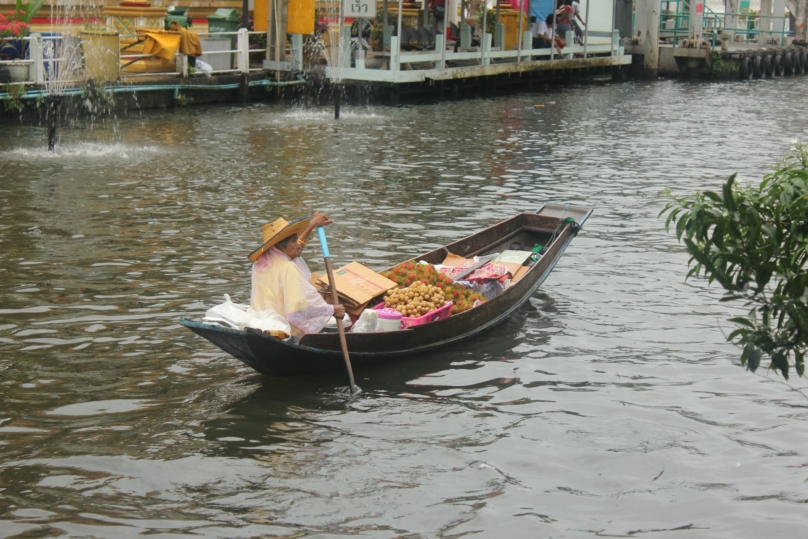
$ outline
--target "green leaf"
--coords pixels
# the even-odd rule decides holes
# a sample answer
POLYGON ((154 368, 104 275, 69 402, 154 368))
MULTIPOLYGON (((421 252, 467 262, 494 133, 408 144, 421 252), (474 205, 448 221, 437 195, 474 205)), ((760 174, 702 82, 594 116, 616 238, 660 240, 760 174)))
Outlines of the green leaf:
POLYGON ((741 317, 734 317, 736 318, 731 318, 729 321, 734 323, 738 325, 742 325, 750 328, 754 330, 755 326, 749 319, 741 317))
POLYGON ((723 201, 721 197, 716 193, 712 191, 704 191, 703 194, 705 197, 710 199, 718 203, 723 203, 723 201))
POLYGON ((736 206, 735 201, 732 190, 732 187, 736 177, 736 174, 734 174, 729 177, 727 181, 723 187, 723 196, 724 204, 730 212, 734 212, 736 210, 736 206))
POLYGON ((789 365, 787 357, 783 352, 778 351, 772 354, 771 368, 775 370, 779 370, 785 379, 788 380, 789 376, 789 365))
POLYGON ((677 223, 676 230, 677 239, 681 240, 684 231, 690 216, 690 214, 686 212, 681 215, 677 223))

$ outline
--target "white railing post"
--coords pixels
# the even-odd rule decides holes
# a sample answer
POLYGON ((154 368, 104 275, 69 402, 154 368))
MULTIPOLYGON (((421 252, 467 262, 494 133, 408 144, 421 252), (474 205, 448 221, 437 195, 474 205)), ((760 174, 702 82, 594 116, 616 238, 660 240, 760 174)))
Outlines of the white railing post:
POLYGON ((188 60, 188 56, 185 54, 178 53, 176 57, 179 64, 179 70, 182 77, 189 77, 188 60))
POLYGON ((292 54, 295 64, 295 69, 298 71, 302 71, 303 67, 303 34, 291 34, 290 39, 292 54))
POLYGON ((484 33, 482 37, 481 44, 481 65, 490 65, 490 56, 493 34, 484 33))
POLYGON ((390 59, 389 66, 391 71, 395 72, 399 70, 399 57, 400 51, 398 42, 400 37, 396 36, 391 36, 390 43, 390 59))
POLYGON ((616 56, 619 54, 620 38, 619 30, 614 30, 612 37, 611 56, 616 56))
POLYGON ((529 30, 522 33, 522 42, 523 42, 522 46, 523 52, 526 56, 524 61, 533 61, 533 56, 529 53, 533 50, 532 43, 532 34, 529 30), (529 51, 526 53, 523 51, 529 51))
POLYGON ((564 59, 573 59, 573 47, 575 46, 574 33, 573 31, 566 31, 564 37, 566 45, 564 49, 565 52, 563 56, 564 59))
POLYGON ((435 43, 436 51, 439 50, 441 51, 441 58, 436 63, 436 68, 440 69, 444 69, 445 67, 446 50, 445 43, 445 33, 443 34, 439 34, 435 36, 435 43))
POLYGON ((44 50, 43 39, 41 33, 36 33, 31 35, 30 46, 30 56, 33 61, 29 74, 29 78, 33 80, 37 84, 44 84, 45 80, 44 50))
POLYGON ((585 60, 588 55, 588 40, 589 16, 589 10, 590 4, 592 0, 587 0, 587 3, 585 13, 585 26, 583 40, 584 38, 584 51, 583 56, 585 60))
POLYGON ((240 73, 249 73, 249 40, 248 31, 245 27, 238 30, 237 37, 237 68, 240 73))

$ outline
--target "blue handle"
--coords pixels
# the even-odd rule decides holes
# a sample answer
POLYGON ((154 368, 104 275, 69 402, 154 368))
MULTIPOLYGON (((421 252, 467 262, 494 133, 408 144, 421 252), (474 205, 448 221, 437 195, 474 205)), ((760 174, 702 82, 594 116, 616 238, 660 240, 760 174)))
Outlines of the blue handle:
POLYGON ((324 227, 319 227, 317 228, 320 244, 322 249, 323 257, 326 258, 330 258, 330 255, 325 234, 324 227))

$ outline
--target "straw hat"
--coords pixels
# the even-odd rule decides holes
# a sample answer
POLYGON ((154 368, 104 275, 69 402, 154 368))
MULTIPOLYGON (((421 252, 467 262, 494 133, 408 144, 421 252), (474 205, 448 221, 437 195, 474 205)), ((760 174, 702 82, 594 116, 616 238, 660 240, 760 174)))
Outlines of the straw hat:
POLYGON ((279 242, 295 234, 298 234, 308 226, 311 219, 307 218, 298 219, 290 223, 281 218, 273 222, 267 224, 262 227, 263 245, 251 253, 248 258, 252 261, 256 261, 263 253, 279 242))

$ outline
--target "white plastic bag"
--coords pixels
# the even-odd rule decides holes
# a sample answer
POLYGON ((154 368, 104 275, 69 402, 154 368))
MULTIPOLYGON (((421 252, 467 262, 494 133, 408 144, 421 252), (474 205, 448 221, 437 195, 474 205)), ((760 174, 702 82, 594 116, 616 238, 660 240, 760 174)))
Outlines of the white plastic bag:
POLYGON ((207 76, 211 76, 213 69, 211 65, 201 60, 197 59, 195 65, 197 70, 203 73, 207 76))
POLYGON ((225 302, 210 309, 206 312, 203 322, 216 323, 235 329, 242 330, 246 327, 254 328, 264 331, 281 331, 287 334, 291 334, 291 326, 285 318, 272 310, 255 311, 246 305, 232 303, 230 295, 224 294, 225 302))
POLYGON ((379 326, 378 311, 371 309, 365 309, 361 314, 351 331, 355 333, 362 333, 379 332, 379 326))
POLYGON ((246 305, 236 304, 232 302, 229 294, 224 294, 225 301, 224 303, 213 307, 206 312, 203 322, 209 322, 218 323, 236 329, 243 330, 248 316, 249 307, 246 305))

